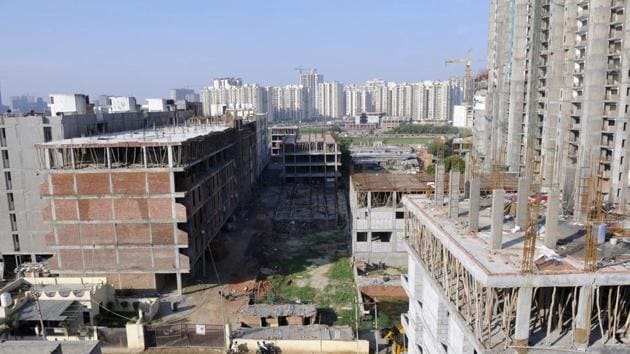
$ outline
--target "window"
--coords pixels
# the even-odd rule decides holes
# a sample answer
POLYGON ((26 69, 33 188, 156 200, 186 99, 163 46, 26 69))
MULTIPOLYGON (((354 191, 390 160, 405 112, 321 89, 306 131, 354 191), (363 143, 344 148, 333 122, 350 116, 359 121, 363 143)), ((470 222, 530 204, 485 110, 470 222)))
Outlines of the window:
POLYGON ((8 207, 9 210, 12 211, 15 209, 14 206, 14 198, 13 193, 7 193, 8 207))
POLYGON ((7 191, 12 189, 12 185, 11 174, 10 172, 5 172, 5 181, 7 191))
POLYGON ((9 214, 10 221, 11 225, 11 230, 13 231, 17 231, 17 219, 15 214, 9 214))
POLYGON ((9 158, 9 154, 8 150, 2 150, 2 159, 3 167, 6 169, 10 168, 9 158))
POLYGON ((52 134, 51 127, 45 127, 43 128, 44 142, 48 142, 52 141, 52 134))
POLYGON ((19 235, 15 234, 12 235, 13 243, 13 247, 15 252, 19 252, 20 250, 20 246, 19 235))
POLYGON ((402 211, 397 211, 396 214, 396 219, 404 219, 404 212, 402 211))
POLYGON ((6 132, 5 128, 0 128, 0 146, 5 147, 7 146, 6 141, 6 132))
POLYGON ((368 233, 366 232, 357 232, 357 242, 367 242, 367 237, 368 233))
POLYGON ((374 242, 382 242, 386 243, 390 242, 391 236, 391 232, 373 232, 372 235, 371 241, 374 242))

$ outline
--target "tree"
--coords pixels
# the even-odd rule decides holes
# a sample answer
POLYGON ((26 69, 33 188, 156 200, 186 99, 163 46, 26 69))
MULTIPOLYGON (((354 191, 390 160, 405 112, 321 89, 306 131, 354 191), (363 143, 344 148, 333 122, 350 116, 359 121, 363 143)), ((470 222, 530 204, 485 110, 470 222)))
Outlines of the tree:
POLYGON ((429 175, 434 175, 435 173, 435 165, 432 164, 430 165, 425 168, 425 172, 429 175))
POLYGON ((465 160, 461 158, 462 157, 455 155, 451 155, 453 156, 449 156, 444 159, 444 163, 446 171, 451 171, 451 169, 455 169, 462 173, 465 171, 465 160))

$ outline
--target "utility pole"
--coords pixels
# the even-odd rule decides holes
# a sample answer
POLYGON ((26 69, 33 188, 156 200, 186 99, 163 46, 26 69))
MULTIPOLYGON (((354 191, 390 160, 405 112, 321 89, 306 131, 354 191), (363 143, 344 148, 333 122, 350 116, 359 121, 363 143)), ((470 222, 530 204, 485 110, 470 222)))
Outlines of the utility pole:
POLYGON ((46 336, 46 332, 42 315, 39 300, 39 295, 40 295, 39 291, 36 290, 32 292, 32 293, 35 298, 35 303, 39 318, 41 329, 41 334, 43 338, 46 342, 47 339, 46 336))

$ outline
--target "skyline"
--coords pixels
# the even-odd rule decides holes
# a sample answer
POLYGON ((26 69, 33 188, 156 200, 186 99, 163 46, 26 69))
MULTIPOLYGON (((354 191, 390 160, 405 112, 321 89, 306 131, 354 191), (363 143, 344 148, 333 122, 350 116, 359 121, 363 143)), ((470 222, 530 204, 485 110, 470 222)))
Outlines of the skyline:
POLYGON ((211 83, 212 78, 226 76, 242 77, 244 82, 275 86, 297 83, 298 75, 294 68, 300 66, 317 68, 329 80, 357 84, 373 78, 401 82, 444 79, 464 74, 462 65, 444 66, 444 59, 465 57, 467 48, 473 48, 473 72, 480 70, 485 63, 488 3, 469 0, 412 2, 403 1, 392 4, 374 1, 340 4, 329 1, 314 3, 293 3, 285 0, 265 3, 238 1, 227 3, 207 3, 188 2, 172 8, 166 1, 151 2, 151 9, 144 3, 72 3, 68 1, 52 3, 32 3, 8 1, 0 3, 0 13, 12 15, 0 22, 0 38, 12 55, 0 61, 0 75, 4 98, 25 94, 45 96, 51 93, 72 93, 130 95, 140 98, 166 97, 170 88, 183 87, 198 89, 211 83), (151 19, 142 26, 137 25, 146 15, 151 19), (304 26, 310 20, 319 21, 313 26, 304 26), (24 23, 38 23, 25 30, 24 23), (458 43, 465 36, 470 39, 458 43))

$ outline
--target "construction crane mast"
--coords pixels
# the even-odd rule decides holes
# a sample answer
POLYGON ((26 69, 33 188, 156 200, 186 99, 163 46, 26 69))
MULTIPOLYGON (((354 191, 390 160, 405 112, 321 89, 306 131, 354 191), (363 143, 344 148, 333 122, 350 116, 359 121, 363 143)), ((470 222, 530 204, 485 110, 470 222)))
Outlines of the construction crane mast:
POLYGON ((464 104, 470 107, 472 104, 472 67, 471 69, 472 63, 472 49, 468 49, 467 53, 467 57, 464 59, 449 59, 445 60, 445 65, 454 64, 465 64, 464 92, 464 104))

